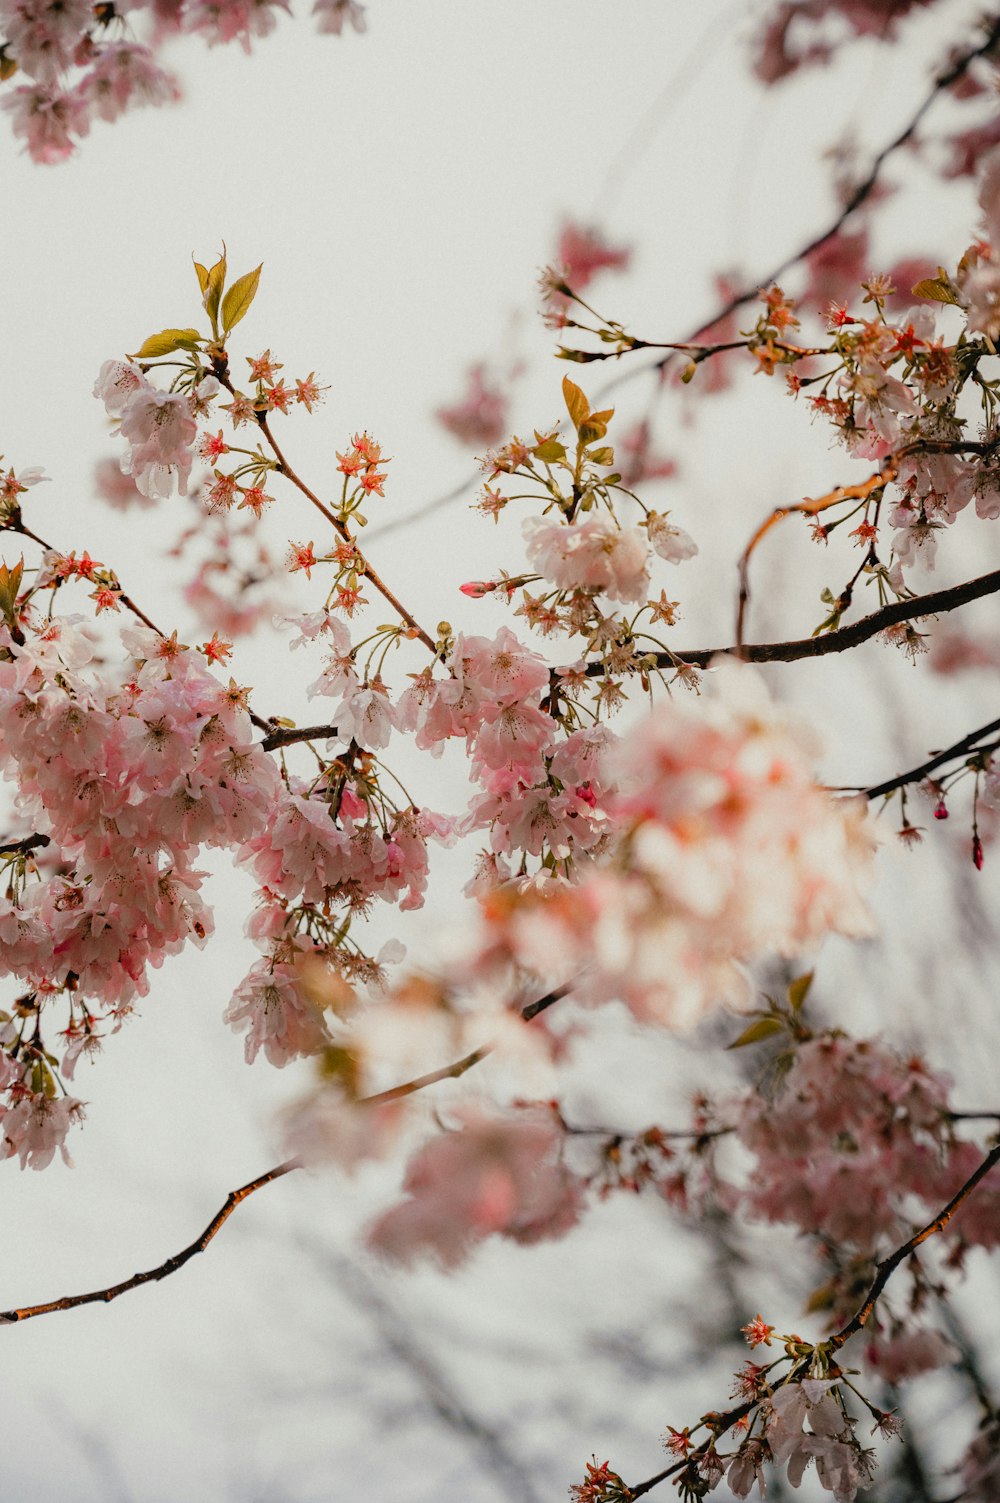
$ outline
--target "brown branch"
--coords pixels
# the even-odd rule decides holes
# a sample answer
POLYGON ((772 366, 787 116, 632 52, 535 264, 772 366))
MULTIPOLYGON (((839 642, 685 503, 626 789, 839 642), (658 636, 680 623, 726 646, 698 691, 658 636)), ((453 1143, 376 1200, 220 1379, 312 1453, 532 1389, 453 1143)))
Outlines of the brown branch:
POLYGON ((337 727, 329 724, 301 727, 284 727, 272 728, 259 744, 262 750, 269 751, 288 745, 310 740, 332 739, 338 736, 337 727))
MULTIPOLYGON (((37 1316, 61 1311, 92 1303, 108 1303, 131 1290, 167 1277, 176 1272, 197 1254, 204 1252, 237 1207, 252 1194, 276 1180, 302 1167, 301 1159, 291 1157, 230 1194, 200 1236, 179 1253, 168 1258, 152 1269, 137 1273, 122 1282, 83 1294, 64 1296, 55 1300, 0 1312, 0 1324, 15 1324, 37 1316)), ((459 1077, 493 1050, 488 1043, 453 1064, 383 1092, 359 1099, 356 1105, 376 1105, 404 1097, 440 1080, 459 1077)), ((552 991, 521 1009, 521 1015, 527 1022, 565 996, 565 989, 552 991)))
MULTIPOLYGON (((788 271, 826 244, 843 228, 846 222, 871 195, 886 161, 911 140, 921 122, 939 95, 964 75, 974 61, 990 52, 1000 40, 1000 17, 999 13, 993 19, 983 41, 959 56, 947 70, 936 78, 930 90, 904 129, 875 155, 867 175, 856 187, 827 227, 774 267, 763 277, 745 286, 690 333, 687 344, 698 343, 699 337, 758 297, 761 287, 770 286, 788 271)), ((469 480, 423 505, 406 517, 393 520, 373 528, 369 536, 382 536, 409 527, 462 498, 478 480, 474 473, 469 480)), ((646 373, 659 373, 674 359, 674 351, 649 364, 632 366, 616 375, 597 391, 595 401, 600 401, 624 384, 646 373)))
MULTIPOLYGON (((656 667, 667 668, 683 663, 706 668, 714 658, 727 655, 739 657, 746 661, 760 663, 797 661, 852 649, 896 624, 948 612, 975 600, 1000 591, 1000 569, 959 585, 894 602, 846 627, 805 639, 712 648, 665 651, 655 654, 656 667)), ((587 677, 601 676, 606 670, 602 662, 591 662, 586 669, 587 677)))
POLYGON ((35 833, 18 840, 13 840, 0 844, 0 855, 26 854, 34 849, 45 847, 50 844, 50 836, 39 833, 35 833))
POLYGON ((139 1272, 118 1284, 87 1293, 67 1296, 41 1304, 0 1312, 0 1324, 14 1324, 43 1314, 66 1310, 90 1303, 108 1303, 133 1289, 169 1276, 198 1254, 204 1252, 236 1208, 259 1189, 301 1166, 296 1158, 280 1164, 228 1195, 224 1204, 208 1224, 200 1236, 181 1251, 150 1270, 139 1272))
POLYGON ((935 755, 920 766, 898 775, 879 784, 861 790, 869 800, 885 796, 911 783, 919 781, 950 761, 962 756, 989 752, 996 749, 999 743, 995 742, 985 747, 978 745, 983 739, 1000 731, 1000 720, 995 720, 982 727, 969 733, 951 746, 935 755))
POLYGON ((937 76, 930 90, 902 131, 876 154, 867 175, 854 189, 830 224, 807 243, 772 269, 766 277, 733 296, 712 318, 695 332, 693 339, 735 312, 746 303, 756 298, 761 287, 773 284, 790 269, 822 247, 842 229, 849 218, 868 198, 876 186, 882 168, 887 160, 911 140, 920 124, 940 94, 964 76, 973 62, 989 53, 1000 41, 1000 13, 993 17, 983 41, 960 55, 945 71, 937 76))
POLYGON ((865 1326, 874 1306, 896 1268, 926 1240, 944 1228, 979 1183, 1000 1160, 1000 1144, 994 1147, 947 1205, 919 1231, 887 1257, 876 1265, 876 1275, 860 1307, 851 1318, 827 1343, 831 1350, 837 1350, 865 1326))
POLYGON ((746 610, 750 600, 749 581, 749 564, 752 553, 769 531, 782 520, 793 514, 815 516, 828 509, 849 500, 864 502, 895 478, 897 467, 895 458, 890 458, 884 467, 864 481, 853 485, 836 487, 818 498, 805 498, 800 502, 776 507, 756 529, 749 540, 738 562, 739 586, 736 626, 737 654, 742 646, 746 610))
MULTIPOLYGON (((357 542, 341 519, 337 517, 295 471, 288 461, 271 430, 266 411, 255 410, 257 424, 277 462, 277 471, 300 491, 330 524, 343 540, 352 544, 359 562, 359 569, 406 624, 413 636, 417 638, 433 653, 437 650, 436 643, 381 578, 357 547, 357 542)), ((213 364, 214 373, 225 388, 235 399, 236 393, 228 374, 228 362, 224 356, 213 364)))
MULTIPOLYGON (((875 1277, 859 1309, 843 1327, 820 1345, 831 1353, 838 1350, 855 1334, 863 1328, 889 1280, 899 1265, 925 1241, 944 1228, 979 1183, 1000 1160, 1000 1143, 990 1152, 951 1200, 931 1221, 877 1265, 875 1277)), ((717 1438, 755 1408, 760 1400, 752 1398, 724 1412, 706 1415, 702 1423, 707 1425, 717 1438)), ((674 1464, 652 1477, 630 1489, 629 1498, 636 1499, 646 1494, 661 1482, 690 1463, 688 1458, 674 1464)), ((795 1365, 773 1388, 783 1386, 795 1376, 795 1365)))

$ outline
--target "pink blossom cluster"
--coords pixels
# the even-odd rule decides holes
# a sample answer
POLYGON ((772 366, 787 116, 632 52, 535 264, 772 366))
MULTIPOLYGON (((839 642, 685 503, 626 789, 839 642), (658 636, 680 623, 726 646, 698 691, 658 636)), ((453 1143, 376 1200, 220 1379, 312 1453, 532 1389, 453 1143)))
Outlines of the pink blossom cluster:
POLYGON ((836 801, 817 786, 811 772, 816 749, 812 736, 774 711, 755 673, 731 667, 720 678, 719 691, 696 709, 668 701, 618 747, 604 776, 619 791, 608 801, 615 843, 610 857, 573 884, 517 897, 500 892, 487 908, 478 966, 513 963, 540 977, 577 978, 573 993, 591 1002, 621 998, 639 1018, 687 1027, 721 999, 738 999, 745 989, 736 963, 769 952, 791 955, 814 946, 831 930, 858 935, 870 930, 862 892, 873 853, 863 806, 852 800, 836 801))
POLYGON ((408 1263, 418 1257, 431 1256, 448 1269, 457 1266, 480 1240, 498 1234, 524 1244, 564 1235, 578 1219, 579 1196, 575 1181, 561 1162, 563 1135, 550 1110, 534 1107, 507 1114, 467 1105, 457 1113, 460 1125, 431 1139, 409 1162, 403 1186, 406 1199, 382 1215, 369 1230, 369 1243, 393 1261, 408 1263))
POLYGON ((877 1248, 908 1235, 912 1197, 937 1206, 942 1186, 942 1164, 955 1136, 948 1115, 948 1079, 929 1070, 918 1056, 906 1058, 877 1040, 859 1040, 833 1033, 798 1044, 791 1067, 773 1100, 753 1090, 742 1096, 735 1117, 738 1139, 754 1155, 754 1165, 741 1196, 742 1207, 755 1218, 792 1224, 805 1233, 822 1236, 829 1244, 871 1256, 877 1248))
POLYGON ((149 988, 145 971, 191 939, 203 944, 212 921, 199 896, 202 875, 190 865, 199 846, 234 846, 254 833, 268 818, 280 783, 272 760, 253 744, 242 690, 218 684, 195 654, 142 628, 123 628, 122 639, 132 657, 131 674, 123 683, 86 671, 93 654, 93 643, 69 621, 56 619, 27 634, 24 644, 8 643, 9 662, 0 663, 1 747, 5 777, 15 782, 17 815, 30 828, 48 836, 59 855, 52 876, 29 884, 16 900, 4 899, 4 969, 36 986, 73 976, 79 990, 122 1013, 149 988))
MULTIPOLYGON (((126 110, 175 102, 182 96, 176 78, 160 66, 156 55, 164 42, 180 32, 201 34, 210 45, 238 40, 249 53, 252 39, 264 37, 275 28, 278 11, 291 12, 286 0, 127 0, 93 4, 92 0, 1 0, 0 33, 6 67, 14 67, 28 80, 7 91, 2 105, 11 115, 14 134, 22 138, 34 162, 50 164, 66 160, 95 119, 114 123, 126 110), (132 40, 137 22, 147 21, 147 43, 132 40)), ((318 31, 340 35, 348 24, 358 31, 365 30, 365 7, 356 0, 314 0, 318 31)))
POLYGON ((121 460, 122 473, 131 476, 139 492, 149 499, 165 499, 176 490, 185 495, 194 456, 197 425, 194 413, 195 401, 206 402, 221 389, 215 377, 206 376, 200 381, 195 398, 181 392, 165 391, 150 383, 139 366, 129 361, 109 360, 102 366, 93 393, 104 402, 107 414, 118 421, 117 430, 128 443, 129 451, 121 460))
POLYGON ((897 35, 898 22, 915 10, 932 4, 935 0, 781 0, 766 20, 756 43, 755 72, 764 83, 772 84, 805 66, 828 63, 838 43, 847 36, 868 37, 885 42, 897 35), (840 35, 823 24, 840 18, 849 29, 840 35))
POLYGON ((16 821, 48 841, 31 864, 23 856, 0 906, 1 969, 27 986, 29 1003, 8 1031, 4 1069, 6 1151, 18 1153, 29 1139, 36 1164, 51 1159, 48 1136, 74 1118, 65 1101, 56 1099, 39 1037, 44 1002, 64 988, 72 1008, 62 1072, 70 1077, 81 1050, 96 1045, 102 1013, 118 1022, 148 990, 148 971, 189 942, 203 945, 212 929, 212 916, 200 895, 204 874, 193 864, 200 846, 237 846, 266 822, 279 786, 273 761, 253 743, 242 689, 217 683, 196 654, 143 628, 123 628, 122 639, 132 661, 119 678, 94 668, 94 642, 70 619, 47 622, 26 621, 17 642, 4 628, 4 661, 0 662, 0 750, 5 778, 13 783, 16 821))
POLYGON ((607 819, 603 806, 607 784, 598 764, 611 735, 601 725, 568 732, 542 704, 552 682, 552 670, 539 653, 521 643, 512 630, 502 626, 494 638, 459 635, 448 658, 449 676, 441 679, 428 670, 417 676, 399 703, 400 724, 414 735, 417 746, 438 755, 447 739, 462 738, 466 744, 471 775, 480 786, 459 826, 459 833, 490 830, 490 854, 480 872, 487 883, 511 877, 527 855, 561 864, 599 849, 606 838, 607 819))
POLYGON ((443 427, 462 443, 477 447, 485 447, 499 443, 507 431, 508 398, 490 377, 484 365, 478 364, 468 372, 466 392, 460 402, 437 410, 436 417, 443 427))

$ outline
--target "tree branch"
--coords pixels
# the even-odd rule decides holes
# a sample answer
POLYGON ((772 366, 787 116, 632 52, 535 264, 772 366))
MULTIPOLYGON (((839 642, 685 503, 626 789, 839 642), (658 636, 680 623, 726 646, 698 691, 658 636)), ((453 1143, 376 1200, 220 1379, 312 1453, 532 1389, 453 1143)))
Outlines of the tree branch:
MULTIPOLYGON (((148 1283, 158 1281, 175 1273, 192 1258, 206 1249, 238 1206, 247 1198, 274 1181, 302 1167, 302 1159, 291 1158, 265 1172, 247 1184, 231 1192, 201 1235, 179 1253, 168 1258, 152 1269, 137 1273, 122 1282, 83 1294, 71 1295, 36 1305, 15 1308, 0 1313, 0 1324, 15 1324, 37 1316, 66 1310, 90 1303, 109 1303, 120 1296, 148 1283)), ((440 1080, 459 1077, 493 1050, 488 1043, 459 1061, 393 1088, 359 1100, 356 1105, 376 1105, 402 1098, 440 1080)), ((521 1009, 521 1015, 527 1022, 565 996, 565 989, 552 991, 521 1009)))
POLYGON ((996 749, 1000 742, 994 742, 984 747, 977 744, 985 738, 1000 731, 1000 718, 968 734, 948 748, 936 754, 926 762, 917 767, 871 787, 859 790, 869 799, 885 796, 911 783, 919 781, 950 761, 967 754, 988 752, 996 749))
POLYGON ((13 840, 0 844, 0 855, 26 854, 34 849, 45 847, 50 844, 50 836, 39 833, 34 833, 17 840, 13 840))
POLYGON ((996 1145, 985 1158, 948 1204, 927 1224, 876 1266, 876 1275, 860 1307, 846 1324, 829 1341, 830 1350, 837 1350, 865 1326, 874 1306, 896 1268, 926 1240, 944 1228, 979 1183, 1000 1160, 1000 1144, 996 1145))
POLYGON ((276 1166, 228 1195, 225 1202, 200 1235, 184 1249, 150 1270, 137 1273, 120 1283, 91 1292, 66 1296, 41 1304, 0 1312, 0 1324, 14 1324, 43 1314, 61 1311, 96 1302, 107 1303, 140 1286, 163 1279, 174 1273, 196 1255, 204 1252, 237 1207, 258 1190, 300 1167, 298 1159, 290 1159, 276 1166))
MULTIPOLYGON (((1000 1143, 986 1157, 947 1205, 924 1227, 883 1260, 876 1265, 876 1275, 859 1309, 841 1329, 820 1345, 831 1353, 838 1350, 855 1334, 863 1328, 890 1278, 901 1263, 925 1241, 944 1228, 979 1183, 1000 1160, 1000 1143)), ((761 1400, 754 1398, 743 1402, 722 1413, 714 1412, 701 1422, 710 1428, 714 1437, 722 1435, 757 1406, 761 1400)), ((629 1499, 637 1499, 689 1464, 689 1460, 681 1460, 629 1490, 629 1499)), ((790 1373, 771 1386, 778 1388, 788 1382, 797 1370, 794 1363, 790 1373)))
POLYGON ((329 724, 301 727, 280 727, 270 730, 260 743, 261 750, 270 751, 288 745, 310 740, 331 739, 338 735, 337 727, 329 724))
MULTIPOLYGON (((948 612, 972 601, 1000 591, 1000 569, 959 585, 894 602, 847 626, 810 638, 772 643, 746 644, 704 649, 666 651, 655 654, 656 667, 667 668, 682 663, 705 668, 716 656, 731 655, 755 663, 789 662, 841 652, 857 646, 896 624, 948 612)), ((599 676, 606 671, 602 662, 587 664, 587 676, 599 676)))

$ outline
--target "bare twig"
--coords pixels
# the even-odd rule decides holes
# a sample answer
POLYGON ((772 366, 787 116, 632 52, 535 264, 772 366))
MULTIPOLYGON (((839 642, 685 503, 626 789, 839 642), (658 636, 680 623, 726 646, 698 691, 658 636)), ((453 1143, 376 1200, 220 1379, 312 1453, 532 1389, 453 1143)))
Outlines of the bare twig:
POLYGON ((1000 1160, 1000 1143, 991 1150, 950 1201, 931 1221, 877 1265, 875 1277, 861 1305, 851 1318, 828 1342, 830 1348, 837 1351, 843 1344, 864 1327, 878 1299, 896 1268, 926 1240, 944 1228, 980 1182, 1000 1160))
POLYGON ((978 743, 1000 731, 1000 720, 995 720, 982 727, 969 733, 951 746, 935 755, 919 766, 876 785, 861 790, 869 800, 886 796, 896 790, 925 778, 942 766, 960 757, 989 752, 998 748, 996 742, 983 746, 978 743))
MULTIPOLYGON (((274 1181, 302 1167, 301 1159, 291 1158, 270 1169, 239 1189, 232 1191, 200 1236, 179 1253, 168 1258, 151 1270, 140 1272, 117 1284, 86 1293, 66 1296, 47 1302, 0 1312, 0 1324, 14 1324, 41 1315, 65 1310, 92 1303, 107 1303, 132 1290, 175 1273, 197 1254, 205 1251, 234 1211, 245 1199, 274 1181)), ((445 1078, 457 1078, 491 1052, 493 1046, 488 1044, 458 1062, 385 1091, 359 1100, 356 1105, 375 1105, 402 1098, 445 1078)), ((521 1016, 528 1022, 566 995, 565 990, 554 990, 521 1009, 521 1016)))
POLYGON ((120 1283, 87 1293, 66 1296, 41 1304, 0 1312, 0 1324, 14 1324, 43 1314, 66 1310, 90 1303, 107 1303, 136 1288, 162 1279, 174 1273, 196 1255, 204 1252, 237 1207, 258 1190, 300 1167, 298 1159, 290 1159, 276 1166, 228 1195, 225 1202, 200 1235, 184 1249, 150 1270, 139 1272, 120 1283))
MULTIPOLYGON (((755 548, 775 525, 790 515, 816 516, 834 506, 849 500, 861 502, 868 501, 876 491, 882 490, 896 475, 896 461, 891 457, 882 469, 861 483, 837 487, 818 498, 806 498, 799 502, 777 507, 768 516, 754 531, 739 560, 739 587, 736 626, 737 653, 741 653, 746 612, 750 597, 749 584, 749 563, 755 548)), ((846 599, 841 608, 846 609, 846 599)))

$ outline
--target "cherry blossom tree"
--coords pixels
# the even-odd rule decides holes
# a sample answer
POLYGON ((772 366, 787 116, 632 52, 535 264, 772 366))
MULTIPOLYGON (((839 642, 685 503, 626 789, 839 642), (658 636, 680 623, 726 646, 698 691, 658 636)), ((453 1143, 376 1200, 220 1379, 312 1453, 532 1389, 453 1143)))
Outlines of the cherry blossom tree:
MULTIPOLYGON (((750 1349, 713 1409, 664 1419, 665 1464, 628 1481, 596 1453, 569 1490, 578 1503, 620 1503, 672 1485, 684 1501, 807 1484, 846 1503, 934 1454, 903 1427, 909 1381, 951 1367, 966 1385, 962 1458, 946 1486, 971 1503, 995 1496, 1000 1418, 995 1400, 950 1302, 1000 1240, 998 1102, 971 1102, 935 1059, 935 1040, 849 1034, 825 974, 833 935, 859 949, 879 933, 871 888, 892 839, 942 862, 956 826, 966 875, 989 877, 1000 805, 1000 723, 992 701, 948 747, 921 748, 880 782, 833 787, 820 771, 824 734, 784 700, 781 665, 803 663, 816 676, 866 642, 903 653, 927 680, 996 670, 996 633, 965 637, 948 625, 964 607, 1000 593, 1000 569, 955 567, 962 538, 987 563, 1000 507, 997 341, 1000 336, 1000 128, 994 102, 1000 15, 955 36, 911 119, 864 168, 837 160, 837 214, 765 278, 715 270, 719 305, 700 328, 636 332, 613 308, 631 250, 608 231, 567 220, 540 278, 543 321, 556 338, 552 413, 512 435, 507 422, 521 360, 484 355, 436 419, 479 460, 474 522, 495 540, 489 577, 466 580, 432 621, 378 565, 379 531, 391 524, 393 458, 367 429, 333 435, 324 471, 307 475, 294 450, 299 423, 324 423, 325 377, 285 369, 278 330, 256 327, 265 265, 233 274, 226 248, 193 262, 187 323, 160 328, 129 350, 109 350, 93 384, 117 446, 95 483, 126 528, 186 525, 174 548, 203 641, 156 613, 114 563, 63 545, 40 471, 11 434, 0 480, 0 755, 7 789, 0 957, 10 990, 0 1017, 0 1156, 37 1171, 69 1158, 124 1023, 156 994, 156 972, 184 949, 216 943, 204 852, 225 851, 255 888, 244 931, 255 956, 220 1012, 257 1069, 309 1062, 309 1085, 284 1114, 285 1158, 230 1194, 195 1241, 131 1278, 6 1310, 6 1325, 113 1299, 179 1272, 259 1189, 308 1167, 352 1177, 374 1160, 396 1166, 397 1194, 370 1223, 366 1243, 382 1261, 455 1270, 491 1238, 525 1245, 571 1237, 597 1204, 644 1193, 708 1236, 722 1224, 792 1231, 810 1271, 803 1336, 750 1309, 730 1322, 750 1349), (828 434, 832 450, 810 496, 787 495, 729 548, 736 587, 718 587, 729 636, 710 646, 681 645, 686 572, 718 520, 686 508, 678 463, 658 448, 656 417, 670 402, 697 425, 718 395, 753 376, 828 434), (661 1119, 632 1129, 614 1081, 592 1121, 576 1115, 573 1072, 603 1027, 697 1047, 703 1084, 693 1097, 666 1092, 661 1119), (890 196, 885 167, 907 148, 965 189, 971 234, 947 262, 930 246, 877 270, 869 247, 890 196), (821 549, 829 579, 806 635, 755 636, 762 554, 779 539, 789 554, 821 549), (230 674, 234 651, 261 629, 284 633, 297 685, 318 705, 308 725, 230 674), (446 848, 466 863, 453 923, 416 963, 392 931, 395 917, 420 909, 446 848), (649 408, 622 421, 616 390, 652 375, 649 408), (440 808, 424 793, 440 760, 458 771, 440 808), (754 1062, 720 1089, 725 1051, 754 1062), (81 1096, 80 1060, 106 1054, 81 1096), (937 558, 951 560, 951 584, 927 581, 937 558)), ((2 71, 15 130, 38 163, 63 162, 92 119, 177 96, 157 49, 178 31, 246 45, 273 29, 274 7, 6 7, 2 71)), ((750 62, 769 87, 872 38, 891 57, 923 0, 806 0, 767 7, 750 62)), ((363 6, 317 0, 321 31, 365 30, 363 6)))

